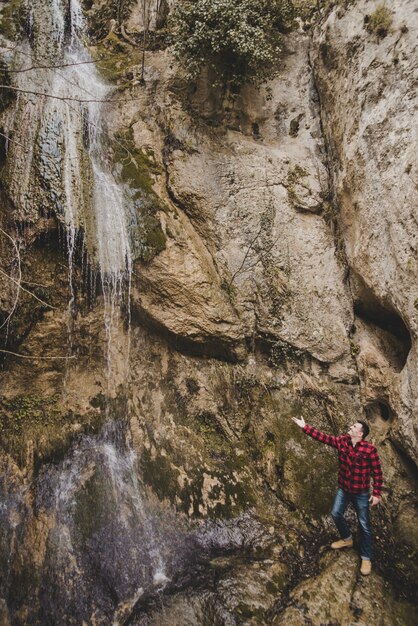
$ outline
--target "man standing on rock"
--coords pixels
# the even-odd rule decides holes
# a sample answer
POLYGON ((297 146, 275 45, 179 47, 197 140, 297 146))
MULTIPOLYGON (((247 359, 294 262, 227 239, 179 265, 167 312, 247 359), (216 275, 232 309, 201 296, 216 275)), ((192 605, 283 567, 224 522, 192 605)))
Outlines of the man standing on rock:
POLYGON ((341 539, 332 543, 330 548, 339 549, 353 546, 353 540, 350 530, 344 517, 344 513, 349 503, 353 504, 356 512, 361 533, 360 549, 361 561, 360 573, 364 575, 369 575, 371 570, 372 536, 369 515, 369 501, 372 506, 379 504, 382 487, 382 473, 379 456, 376 447, 365 440, 370 431, 366 422, 358 421, 350 427, 346 435, 334 436, 323 433, 306 424, 303 417, 292 419, 306 434, 319 441, 337 449, 339 458, 338 488, 332 508, 331 515, 340 534, 341 539), (373 473, 373 494, 369 497, 370 474, 373 473))

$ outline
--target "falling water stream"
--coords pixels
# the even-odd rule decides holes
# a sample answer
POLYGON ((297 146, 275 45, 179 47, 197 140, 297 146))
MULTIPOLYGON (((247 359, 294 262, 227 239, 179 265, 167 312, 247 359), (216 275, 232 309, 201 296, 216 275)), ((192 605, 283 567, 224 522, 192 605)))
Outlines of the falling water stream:
POLYGON ((18 46, 15 52, 16 65, 20 71, 17 75, 18 100, 9 118, 8 134, 13 134, 15 143, 9 146, 9 164, 10 196, 29 218, 42 205, 44 210, 52 209, 64 225, 67 239, 69 286, 70 290, 69 313, 73 314, 74 302, 73 268, 77 243, 81 232, 92 270, 99 273, 104 301, 104 316, 107 339, 106 357, 109 377, 111 376, 111 344, 118 311, 124 297, 129 299, 132 264, 131 248, 126 215, 129 201, 122 187, 114 178, 106 158, 107 133, 103 123, 104 110, 111 100, 111 87, 102 80, 90 55, 84 44, 87 28, 79 0, 37 0, 29 4, 29 41, 18 46), (17 146, 22 143, 27 147, 23 159, 17 146))
MULTIPOLYGON (((111 98, 111 88, 101 78, 84 43, 87 30, 79 0, 35 0, 29 4, 29 42, 20 44, 15 53, 17 66, 22 69, 33 68, 17 74, 16 85, 20 90, 14 110, 9 117, 9 133, 13 134, 17 145, 23 140, 27 148, 24 159, 14 153, 14 143, 9 146, 9 166, 10 192, 15 201, 29 215, 33 210, 34 199, 55 212, 65 228, 69 284, 69 317, 73 316, 75 307, 74 270, 76 248, 82 231, 90 264, 100 276, 104 302, 104 322, 107 339, 107 378, 112 376, 111 349, 113 331, 123 299, 129 299, 132 259, 126 215, 126 198, 122 187, 114 178, 106 158, 106 130, 103 124, 103 111, 111 98)), ((109 418, 99 435, 83 437, 62 464, 43 473, 40 506, 53 510, 57 522, 49 540, 50 566, 53 586, 58 573, 61 587, 75 575, 76 561, 90 554, 90 563, 100 554, 94 575, 111 578, 120 598, 133 605, 146 587, 162 588, 168 580, 152 517, 147 509, 143 488, 140 482, 136 455, 125 442, 121 446, 121 427, 109 418), (98 529, 90 529, 90 519, 96 519, 98 529), (99 505, 95 502, 92 491, 98 491, 99 505), (80 552, 80 534, 86 548, 80 552), (45 505, 45 495, 50 494, 45 505)), ((66 595, 61 588, 56 593, 66 595)))

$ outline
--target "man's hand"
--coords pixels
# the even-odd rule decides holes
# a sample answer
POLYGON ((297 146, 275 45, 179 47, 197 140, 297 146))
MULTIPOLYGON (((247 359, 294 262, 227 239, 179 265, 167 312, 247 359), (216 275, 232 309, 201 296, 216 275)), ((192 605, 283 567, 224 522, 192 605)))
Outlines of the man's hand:
POLYGON ((377 505, 380 501, 380 497, 377 497, 372 495, 371 497, 370 495, 369 501, 371 504, 371 506, 373 506, 377 505))
POLYGON ((305 424, 306 425, 305 421, 303 417, 298 418, 294 417, 292 417, 292 419, 296 425, 297 424, 300 428, 304 428, 305 424))

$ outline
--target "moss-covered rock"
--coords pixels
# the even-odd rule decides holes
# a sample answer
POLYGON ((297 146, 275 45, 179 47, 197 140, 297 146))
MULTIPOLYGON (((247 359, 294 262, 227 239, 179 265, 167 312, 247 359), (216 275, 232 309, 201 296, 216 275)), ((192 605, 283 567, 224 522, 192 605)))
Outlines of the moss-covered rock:
POLYGON ((114 172, 115 176, 125 187, 125 191, 129 201, 129 215, 131 243, 134 258, 148 262, 166 246, 166 236, 161 227, 157 212, 169 209, 153 189, 154 177, 162 174, 161 169, 154 160, 152 152, 139 149, 135 145, 131 127, 126 133, 117 135, 112 142, 111 146, 113 154, 114 172))
POLYGON ((0 397, 0 441, 3 448, 13 456, 19 464, 23 465, 28 462, 27 455, 33 453, 35 465, 46 461, 56 460, 62 457, 76 433, 87 428, 96 429, 103 420, 102 413, 92 410, 88 415, 78 416, 64 407, 61 402, 61 394, 39 395, 33 394, 20 395, 10 398, 0 397))
POLYGON ((21 35, 25 31, 27 23, 27 4, 22 0, 11 0, 3 4, 0 10, 0 34, 8 39, 12 40, 21 35))
POLYGON ((195 466, 187 467, 185 458, 183 466, 176 466, 170 458, 156 451, 145 450, 141 457, 141 466, 144 482, 152 487, 161 499, 167 498, 181 511, 192 517, 228 518, 233 516, 253 505, 256 500, 252 489, 248 483, 241 479, 237 473, 230 469, 217 470, 206 466, 201 467, 195 466))
POLYGON ((111 31, 106 37, 88 48, 102 77, 107 81, 118 86, 119 91, 131 85, 131 81, 133 77, 132 68, 137 66, 140 61, 140 50, 135 48, 122 39, 115 33, 111 31))
POLYGON ((90 476, 76 495, 74 507, 74 516, 73 518, 78 539, 83 543, 87 541, 102 525, 112 520, 112 503, 108 496, 108 486, 103 479, 97 472, 90 476))

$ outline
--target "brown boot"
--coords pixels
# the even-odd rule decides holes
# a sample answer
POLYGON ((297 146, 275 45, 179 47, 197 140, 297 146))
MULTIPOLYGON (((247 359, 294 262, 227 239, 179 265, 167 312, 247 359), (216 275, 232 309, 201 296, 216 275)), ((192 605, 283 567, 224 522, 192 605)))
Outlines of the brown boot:
POLYGON ((344 548, 349 548, 353 547, 353 540, 354 539, 350 538, 345 540, 341 539, 332 543, 331 546, 332 549, 336 550, 344 548))
POLYGON ((361 565, 360 570, 361 574, 365 576, 370 575, 372 569, 372 565, 370 560, 361 559, 361 565))

